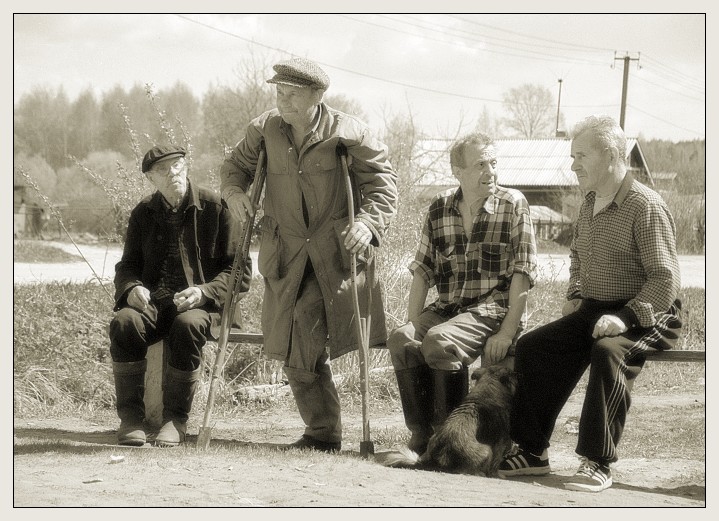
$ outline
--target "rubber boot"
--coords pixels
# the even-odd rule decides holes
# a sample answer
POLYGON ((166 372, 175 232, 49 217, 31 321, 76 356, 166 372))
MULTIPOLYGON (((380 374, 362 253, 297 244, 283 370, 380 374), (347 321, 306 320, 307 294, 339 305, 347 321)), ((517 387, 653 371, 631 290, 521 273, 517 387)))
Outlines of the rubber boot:
POLYGON ((444 423, 449 415, 462 401, 467 395, 469 391, 469 385, 468 368, 464 366, 458 371, 448 371, 432 369, 432 373, 434 396, 434 402, 432 424, 435 429, 444 423))
POLYGON ((116 394, 117 410, 121 423, 117 433, 117 441, 119 445, 140 446, 146 444, 146 435, 144 427, 145 413, 144 397, 145 383, 145 375, 147 364, 146 360, 132 362, 112 362, 116 394))
POLYGON ((432 374, 430 369, 426 364, 417 367, 395 371, 405 422, 412 435, 407 445, 409 449, 421 455, 426 451, 427 445, 432 433, 433 401, 432 382, 432 374))
POLYGON ((164 379, 163 392, 163 423, 155 440, 156 445, 162 447, 171 447, 176 446, 185 441, 187 423, 200 376, 201 369, 190 371, 184 371, 168 366, 164 379))
POLYGON ((329 451, 339 451, 341 447, 342 429, 340 403, 339 398, 329 365, 320 363, 318 374, 293 368, 284 367, 286 374, 301 417, 306 426, 303 437, 291 446, 303 448, 308 445, 318 445, 314 448, 328 447, 329 451))

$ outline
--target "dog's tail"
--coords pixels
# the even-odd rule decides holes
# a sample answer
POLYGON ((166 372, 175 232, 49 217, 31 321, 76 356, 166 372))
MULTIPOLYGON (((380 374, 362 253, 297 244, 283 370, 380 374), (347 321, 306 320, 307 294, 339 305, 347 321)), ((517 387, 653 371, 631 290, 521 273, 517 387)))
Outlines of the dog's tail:
POLYGON ((382 464, 387 467, 400 468, 417 468, 422 464, 420 455, 406 447, 401 447, 398 452, 389 453, 387 457, 383 460, 382 464))

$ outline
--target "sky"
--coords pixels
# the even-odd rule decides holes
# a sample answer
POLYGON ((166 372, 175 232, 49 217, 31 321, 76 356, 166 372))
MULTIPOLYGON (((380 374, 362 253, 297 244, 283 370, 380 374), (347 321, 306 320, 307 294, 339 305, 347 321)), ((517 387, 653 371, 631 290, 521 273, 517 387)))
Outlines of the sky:
POLYGON ((297 55, 317 61, 332 79, 328 94, 341 94, 359 103, 370 126, 380 128, 391 115, 408 114, 428 137, 445 137, 473 129, 484 111, 494 118, 506 117, 501 100, 508 90, 532 83, 546 88, 552 93, 552 121, 556 123, 557 104, 563 117, 563 131, 588 114, 605 113, 620 119, 624 57, 629 56, 625 130, 629 136, 676 141, 705 139, 706 115, 706 15, 702 12, 694 14, 553 14, 533 13, 474 14, 465 12, 422 14, 418 3, 417 13, 375 13, 241 14, 13 14, 13 102, 35 88, 62 88, 71 100, 89 88, 99 96, 119 84, 127 89, 135 85, 153 84, 159 90, 183 81, 199 99, 212 86, 238 86, 243 63, 257 63, 267 79, 273 74, 271 65, 297 55))

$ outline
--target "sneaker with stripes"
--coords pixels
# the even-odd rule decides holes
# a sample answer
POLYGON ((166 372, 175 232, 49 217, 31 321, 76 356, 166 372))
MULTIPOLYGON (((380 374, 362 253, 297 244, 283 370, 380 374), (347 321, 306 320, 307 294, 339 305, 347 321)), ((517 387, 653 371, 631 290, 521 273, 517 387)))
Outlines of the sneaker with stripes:
POLYGON ((528 475, 543 475, 548 474, 551 470, 548 457, 543 459, 539 456, 533 454, 520 448, 513 454, 509 454, 500 465, 498 471, 499 477, 523 476, 528 475))
POLYGON ((606 465, 590 460, 587 458, 583 458, 578 470, 570 482, 565 483, 565 488, 569 490, 593 492, 599 492, 612 486, 612 478, 610 468, 606 465))

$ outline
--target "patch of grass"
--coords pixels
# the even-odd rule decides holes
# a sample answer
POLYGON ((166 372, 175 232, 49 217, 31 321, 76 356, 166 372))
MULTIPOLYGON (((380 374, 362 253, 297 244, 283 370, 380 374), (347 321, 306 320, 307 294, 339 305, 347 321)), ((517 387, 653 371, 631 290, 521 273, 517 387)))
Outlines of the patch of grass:
POLYGON ((14 262, 21 263, 57 263, 80 262, 84 260, 78 255, 71 254, 54 246, 46 244, 41 241, 15 240, 13 249, 14 257, 14 262))

